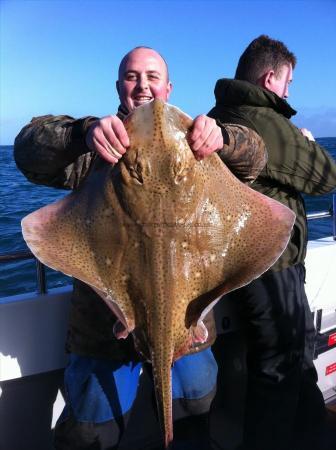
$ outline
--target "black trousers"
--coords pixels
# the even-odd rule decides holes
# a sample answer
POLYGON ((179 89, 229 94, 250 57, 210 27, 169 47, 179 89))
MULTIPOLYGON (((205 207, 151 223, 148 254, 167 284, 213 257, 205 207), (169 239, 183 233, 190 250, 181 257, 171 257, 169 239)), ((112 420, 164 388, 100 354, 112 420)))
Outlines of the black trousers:
POLYGON ((296 265, 278 272, 269 271, 250 284, 230 294, 239 305, 240 314, 245 326, 247 350, 247 386, 244 431, 244 450, 295 450, 300 447, 300 441, 305 440, 304 449, 318 450, 318 430, 324 421, 325 411, 323 397, 317 385, 317 374, 313 364, 313 354, 315 330, 310 310, 304 288, 305 270, 302 265, 296 265))

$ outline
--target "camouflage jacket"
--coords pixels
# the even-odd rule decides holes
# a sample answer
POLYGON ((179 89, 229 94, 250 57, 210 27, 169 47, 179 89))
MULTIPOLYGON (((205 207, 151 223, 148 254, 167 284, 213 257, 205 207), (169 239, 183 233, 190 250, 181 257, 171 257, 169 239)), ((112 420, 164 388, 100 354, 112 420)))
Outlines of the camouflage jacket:
POLYGON ((307 242, 307 222, 304 201, 301 194, 320 195, 330 192, 336 188, 336 164, 332 157, 316 141, 309 141, 289 119, 296 113, 287 102, 273 93, 245 81, 222 79, 217 82, 215 90, 216 106, 210 111, 209 115, 222 123, 230 122, 246 126, 256 131, 263 139, 267 148, 268 160, 262 171, 253 184, 252 188, 282 203, 292 209, 296 215, 296 220, 289 243, 285 251, 273 266, 271 270, 280 270, 299 263, 304 264, 307 242))
MULTIPOLYGON (((93 117, 87 117, 77 120, 68 116, 56 116, 49 115, 35 118, 21 130, 15 141, 14 154, 17 166, 31 182, 64 189, 76 189, 88 173, 93 163, 99 156, 87 148, 85 141, 86 133, 89 127, 97 118, 93 117)), ((67 343, 67 350, 80 355, 125 361, 138 360, 139 356, 134 349, 132 338, 117 340, 113 333, 113 326, 116 319, 107 306, 90 287, 75 279, 70 314, 70 319, 67 343)), ((258 174, 266 162, 266 154, 263 141, 253 130, 249 130, 243 126, 233 126, 227 125, 222 128, 225 146, 218 154, 242 182, 251 182, 258 174)), ((215 341, 216 332, 212 312, 205 320, 209 333, 208 341, 193 351, 199 351, 211 345, 215 341)), ((118 115, 122 120, 125 116, 126 112, 119 108, 118 115)))

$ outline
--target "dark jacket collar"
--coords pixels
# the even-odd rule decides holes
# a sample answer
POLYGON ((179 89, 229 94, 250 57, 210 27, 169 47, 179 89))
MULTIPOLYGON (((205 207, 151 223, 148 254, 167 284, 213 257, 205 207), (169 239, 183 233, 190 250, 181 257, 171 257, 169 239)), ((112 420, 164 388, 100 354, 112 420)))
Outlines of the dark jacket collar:
POLYGON ((118 109, 117 116, 123 121, 129 113, 129 112, 125 106, 121 105, 119 105, 118 109))
POLYGON ((269 107, 288 118, 296 114, 296 112, 286 101, 275 94, 251 83, 246 81, 231 79, 219 79, 216 84, 215 91, 216 105, 226 106, 227 107, 248 105, 246 106, 263 107, 269 107))

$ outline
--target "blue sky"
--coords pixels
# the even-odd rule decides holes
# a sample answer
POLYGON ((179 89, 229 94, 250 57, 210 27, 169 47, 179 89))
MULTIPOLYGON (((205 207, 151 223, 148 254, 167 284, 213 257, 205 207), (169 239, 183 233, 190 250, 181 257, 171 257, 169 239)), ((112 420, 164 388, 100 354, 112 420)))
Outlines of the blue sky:
POLYGON ((239 56, 252 39, 263 33, 284 41, 298 59, 289 99, 290 104, 299 111, 294 122, 311 130, 316 137, 336 136, 336 0, 233 1, 191 0, 180 1, 84 0, 1 0, 1 66, 0 70, 1 92, 0 104, 1 124, 1 144, 11 144, 19 130, 34 116, 49 114, 68 114, 78 118, 87 114, 101 116, 116 112, 118 100, 115 90, 115 81, 120 58, 134 46, 147 45, 159 50, 167 60, 174 89, 169 101, 193 116, 207 112, 214 104, 213 89, 217 78, 233 77, 239 56))

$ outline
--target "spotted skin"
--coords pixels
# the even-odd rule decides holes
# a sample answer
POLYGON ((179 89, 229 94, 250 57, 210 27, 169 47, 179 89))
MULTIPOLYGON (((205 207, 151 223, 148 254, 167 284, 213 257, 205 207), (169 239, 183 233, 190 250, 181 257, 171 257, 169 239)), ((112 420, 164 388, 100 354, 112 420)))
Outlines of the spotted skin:
POLYGON ((124 122, 132 145, 116 167, 100 162, 79 189, 66 197, 27 216, 22 222, 23 235, 32 252, 45 264, 83 281, 94 288, 120 319, 114 333, 121 338, 132 332, 137 347, 152 363, 159 415, 162 421, 166 448, 172 439, 171 367, 174 361, 207 339, 207 331, 202 321, 203 316, 223 294, 243 286, 259 276, 273 264, 286 247, 294 221, 294 215, 288 208, 254 191, 237 180, 215 153, 202 161, 196 160, 186 141, 186 134, 193 121, 178 109, 159 100, 155 100, 136 109, 124 122))

